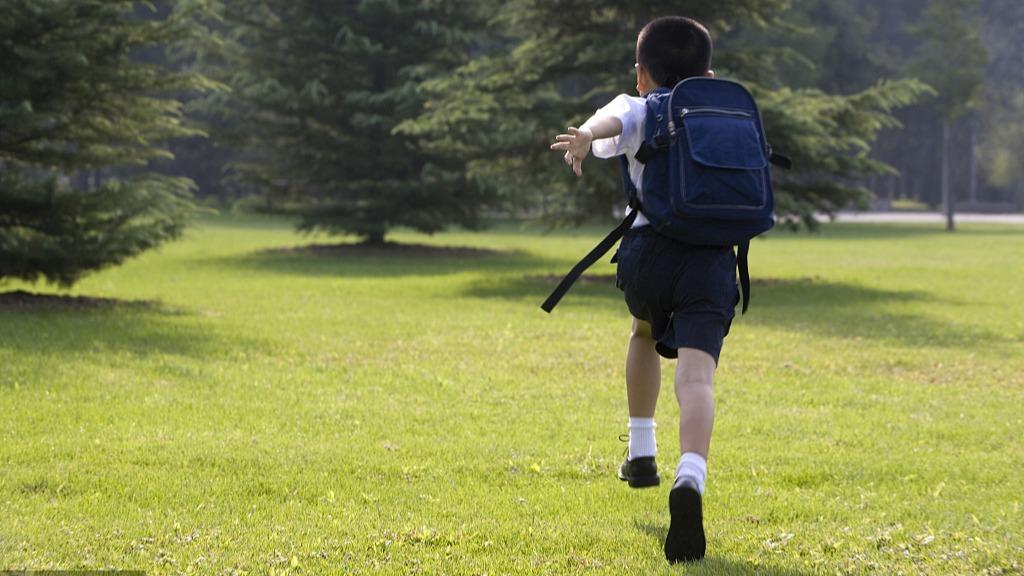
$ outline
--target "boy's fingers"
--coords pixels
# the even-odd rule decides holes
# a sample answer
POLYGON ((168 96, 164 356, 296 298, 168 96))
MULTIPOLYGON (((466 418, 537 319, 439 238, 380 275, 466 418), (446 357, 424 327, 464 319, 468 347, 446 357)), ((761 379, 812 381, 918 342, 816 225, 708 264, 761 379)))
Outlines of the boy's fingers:
POLYGON ((566 142, 574 140, 576 136, 575 135, 563 134, 558 134, 560 135, 556 135, 555 140, 561 142, 566 142))
POLYGON ((555 150, 567 150, 569 146, 569 144, 568 143, 558 142, 559 143, 554 143, 550 145, 550 149, 555 150))
POLYGON ((569 127, 568 130, 573 136, 576 136, 580 134, 580 130, 578 128, 574 127, 569 127))
POLYGON ((571 166, 573 163, 573 157, 571 153, 572 152, 567 151, 566 152, 563 158, 566 163, 566 164, 571 166))
POLYGON ((574 173, 578 176, 582 175, 581 162, 582 161, 574 157, 573 157, 573 161, 572 164, 574 173))

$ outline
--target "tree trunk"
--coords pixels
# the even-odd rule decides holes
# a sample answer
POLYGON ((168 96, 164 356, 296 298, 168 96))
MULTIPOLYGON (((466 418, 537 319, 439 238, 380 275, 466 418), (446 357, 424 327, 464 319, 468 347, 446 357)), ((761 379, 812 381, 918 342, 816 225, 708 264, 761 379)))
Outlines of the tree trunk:
POLYGON ((977 137, 975 125, 977 124, 972 120, 968 125, 970 137, 969 148, 969 190, 969 201, 971 205, 977 205, 977 166, 976 141, 977 137))
POLYGON ((382 230, 378 231, 374 231, 366 234, 364 238, 364 243, 368 245, 379 246, 383 246, 385 243, 385 231, 382 230))
POLYGON ((950 152, 950 134, 951 130, 949 118, 943 118, 943 130, 941 160, 941 186, 942 200, 946 217, 946 227, 947 231, 955 231, 954 214, 954 203, 951 192, 949 152, 950 152))

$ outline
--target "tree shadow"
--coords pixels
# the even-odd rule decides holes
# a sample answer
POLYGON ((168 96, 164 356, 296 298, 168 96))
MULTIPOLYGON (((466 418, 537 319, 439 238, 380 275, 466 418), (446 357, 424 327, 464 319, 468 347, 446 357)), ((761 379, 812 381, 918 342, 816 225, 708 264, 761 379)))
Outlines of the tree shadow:
MULTIPOLYGON (((922 291, 894 290, 808 278, 783 279, 761 278, 753 281, 750 307, 747 314, 741 317, 738 310, 735 323, 776 327, 797 332, 811 332, 830 337, 884 341, 911 347, 959 347, 1012 342, 1005 334, 945 321, 919 313, 904 311, 921 305, 963 308, 966 312, 973 304, 967 302, 941 299, 922 291)), ((481 279, 466 289, 463 295, 478 298, 499 298, 540 304, 559 282, 561 276, 522 275, 481 279)), ((584 306, 626 311, 622 293, 614 287, 614 274, 591 274, 583 277, 565 297, 559 308, 584 306)))
MULTIPOLYGON (((804 571, 775 566, 761 562, 754 564, 740 560, 718 557, 714 555, 713 543, 709 548, 709 555, 699 562, 679 564, 678 567, 685 569, 685 574, 699 575, 703 574, 714 575, 726 574, 730 576, 736 575, 779 576, 810 576, 816 572, 810 571, 804 571)), ((634 519, 634 527, 640 532, 645 534, 658 542, 659 547, 663 545, 668 531, 667 524, 644 522, 634 519)))
POLYGON ((181 313, 155 300, 126 300, 115 298, 32 293, 20 290, 0 293, 0 312, 16 310, 25 311, 95 310, 112 309, 114 308, 161 311, 167 313, 181 313))
MULTIPOLYGON (((947 239, 951 237, 944 223, 874 223, 852 222, 833 222, 822 224, 819 230, 809 233, 805 230, 795 231, 780 226, 765 235, 765 241, 769 241, 773 238, 805 238, 809 236, 816 241, 874 241, 888 239, 899 239, 933 237, 947 239)), ((954 234, 958 236, 981 237, 1015 235, 1024 236, 1024 226, 1009 224, 970 224, 959 226, 954 234)))
POLYGON ((156 301, 121 300, 117 299, 8 292, 0 295, 0 350, 10 351, 20 356, 41 356, 58 359, 70 354, 113 351, 139 356, 166 354, 193 356, 207 355, 218 339, 196 321, 197 317, 182 309, 170 307, 156 301))
POLYGON ((961 347, 1010 341, 1004 334, 939 319, 919 313, 904 311, 909 307, 931 306, 969 309, 973 305, 968 302, 937 298, 927 292, 911 290, 891 290, 860 285, 826 281, 818 278, 799 278, 761 282, 752 286, 750 309, 742 321, 755 325, 773 326, 793 331, 810 331, 830 337, 887 341, 903 346, 920 347, 961 347))
MULTIPOLYGON (((461 295, 472 298, 493 299, 503 299, 530 302, 535 302, 538 307, 556 287, 563 278, 561 274, 522 274, 488 277, 475 282, 463 291, 461 295)), ((616 310, 625 308, 622 292, 615 287, 615 274, 590 273, 582 275, 559 304, 557 309, 567 309, 581 307, 597 307, 616 310)))
POLYGON ((314 244, 290 248, 267 249, 238 256, 207 260, 203 264, 222 268, 227 267, 251 271, 300 276, 314 276, 383 278, 410 276, 444 276, 470 271, 485 271, 499 274, 525 270, 547 263, 544 259, 523 251, 504 251, 462 246, 437 246, 418 244, 389 244, 383 247, 354 244, 314 244))

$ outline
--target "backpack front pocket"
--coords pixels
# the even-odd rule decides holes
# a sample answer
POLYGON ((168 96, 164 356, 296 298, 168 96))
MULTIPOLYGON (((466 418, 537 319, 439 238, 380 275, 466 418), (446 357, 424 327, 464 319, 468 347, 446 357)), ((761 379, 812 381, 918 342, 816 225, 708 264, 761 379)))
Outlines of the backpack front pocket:
POLYGON ((767 201, 767 156, 754 116, 747 111, 724 108, 683 108, 681 116, 685 136, 676 148, 678 164, 675 168, 680 172, 682 197, 673 199, 683 204, 675 208, 753 211, 764 209, 767 201))

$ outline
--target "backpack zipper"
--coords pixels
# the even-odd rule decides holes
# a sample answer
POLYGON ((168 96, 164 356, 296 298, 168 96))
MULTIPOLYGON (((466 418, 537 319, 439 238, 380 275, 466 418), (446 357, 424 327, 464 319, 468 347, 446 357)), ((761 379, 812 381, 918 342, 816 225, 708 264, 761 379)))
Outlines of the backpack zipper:
POLYGON ((705 113, 719 115, 732 116, 746 118, 752 118, 752 114, 744 111, 732 109, 708 107, 697 107, 693 108, 682 108, 680 116, 681 118, 693 113, 705 113))
MULTIPOLYGON (((749 119, 753 119, 753 114, 745 111, 725 108, 705 107, 695 107, 693 108, 682 108, 679 116, 680 120, 684 120, 687 115, 697 113, 749 119)), ((670 114, 668 125, 670 137, 674 138, 677 130, 674 119, 670 114)), ((671 111, 671 96, 669 104, 671 111)))

